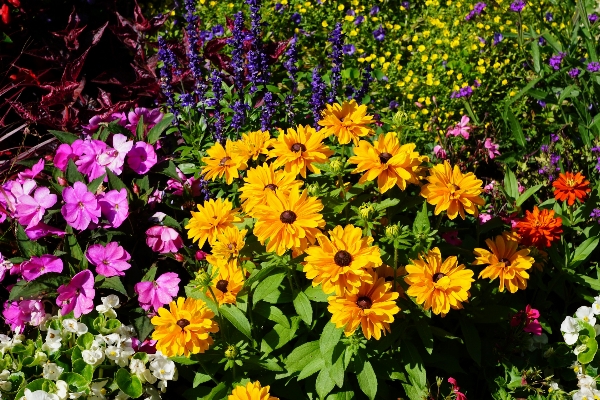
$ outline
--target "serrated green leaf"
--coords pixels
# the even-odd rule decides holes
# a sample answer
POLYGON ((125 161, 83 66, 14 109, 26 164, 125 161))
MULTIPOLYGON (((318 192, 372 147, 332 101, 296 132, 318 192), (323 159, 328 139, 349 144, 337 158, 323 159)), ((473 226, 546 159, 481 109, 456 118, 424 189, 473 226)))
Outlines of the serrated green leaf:
POLYGON ((155 125, 148 133, 147 137, 147 141, 149 144, 153 144, 159 140, 161 134, 171 125, 175 115, 169 113, 164 115, 160 122, 155 125))
POLYGON ((99 287, 101 288, 113 290, 118 292, 128 297, 127 292, 124 286, 119 277, 115 276, 111 277, 109 277, 105 279, 99 287))
POLYGON ((358 383, 360 388, 367 397, 371 400, 375 398, 377 391, 377 377, 370 362, 366 360, 363 364, 362 368, 357 374, 358 383))
POLYGON ((68 182, 72 184, 76 182, 85 182, 85 179, 82 173, 78 171, 76 166, 72 159, 70 159, 69 158, 67 167, 65 173, 65 177, 68 182))
POLYGON ((283 272, 281 273, 275 274, 267 277, 259 283, 254 291, 253 300, 255 304, 264 299, 272 293, 277 290, 279 286, 287 274, 283 272))
POLYGON ((332 351, 336 345, 340 342, 341 337, 343 333, 343 329, 339 328, 336 328, 335 324, 329 321, 325 326, 321 335, 319 341, 320 350, 322 355, 325 355, 332 351))
POLYGON ((319 341, 310 341, 312 342, 305 343, 298 347, 293 350, 288 356, 286 360, 286 369, 290 372, 300 371, 314 359, 320 357, 319 341))
POLYGON ((334 389, 335 383, 331 378, 328 369, 321 369, 317 377, 315 385, 316 390, 318 395, 322 399, 334 389))
POLYGON ((423 202, 423 206, 421 210, 417 212, 416 216, 413 223, 413 232, 416 236, 429 232, 430 228, 430 224, 428 214, 427 206, 427 202, 423 202))
POLYGON ((247 337, 252 340, 251 327, 249 322, 243 312, 236 307, 230 304, 223 304, 219 309, 220 313, 239 331, 247 337))
POLYGON ((306 325, 310 326, 312 322, 313 312, 312 307, 310 301, 304 292, 299 292, 294 299, 293 302, 294 307, 297 313, 305 323, 306 325))
POLYGON ((87 185, 88 191, 93 192, 91 193, 96 193, 97 190, 104 180, 106 174, 103 174, 103 175, 95 179, 87 185))
POLYGON ((106 171, 108 178, 109 184, 111 189, 118 190, 118 191, 124 188, 127 190, 126 186, 120 178, 107 168, 106 167, 106 171))
POLYGON ((321 370, 325 367, 325 362, 322 357, 317 357, 307 364, 300 372, 297 378, 298 381, 302 380, 316 373, 321 370))

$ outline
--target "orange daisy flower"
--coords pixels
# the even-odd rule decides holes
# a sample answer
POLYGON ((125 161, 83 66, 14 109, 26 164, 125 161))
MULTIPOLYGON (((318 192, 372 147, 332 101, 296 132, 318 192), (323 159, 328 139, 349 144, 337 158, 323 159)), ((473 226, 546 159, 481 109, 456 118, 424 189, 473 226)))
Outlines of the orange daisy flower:
POLYGON ((521 244, 525 246, 546 247, 550 247, 552 241, 559 239, 562 233, 562 220, 560 217, 554 218, 555 211, 546 209, 541 210, 535 205, 533 211, 534 212, 526 211, 526 215, 517 225, 518 232, 521 237, 521 244))
POLYGON ((327 109, 322 112, 323 119, 317 123, 324 128, 322 133, 327 136, 334 134, 338 139, 340 144, 347 144, 351 141, 358 146, 359 137, 370 135, 373 131, 370 125, 373 121, 373 117, 367 114, 367 105, 358 105, 355 100, 341 104, 335 103, 332 105, 326 104, 327 109))
POLYGON ((575 203, 575 200, 583 201, 591 190, 589 186, 590 182, 585 180, 585 176, 578 172, 574 174, 570 172, 566 172, 565 174, 561 173, 558 179, 553 182, 554 192, 555 199, 561 201, 567 201, 568 205, 571 206, 575 203))

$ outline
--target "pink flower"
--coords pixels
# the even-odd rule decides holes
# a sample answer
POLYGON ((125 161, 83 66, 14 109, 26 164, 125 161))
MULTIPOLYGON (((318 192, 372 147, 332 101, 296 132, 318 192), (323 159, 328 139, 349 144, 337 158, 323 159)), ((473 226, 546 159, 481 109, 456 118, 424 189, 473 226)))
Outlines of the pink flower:
POLYGON ((163 115, 159 109, 154 109, 140 108, 136 107, 133 111, 130 111, 127 115, 128 122, 125 126, 126 128, 135 133, 139 120, 143 115, 143 121, 146 129, 150 129, 155 125, 163 119, 163 115))
POLYGON ((36 178, 39 173, 43 171, 44 167, 44 159, 40 159, 37 163, 33 165, 31 169, 27 169, 19 173, 17 181, 21 183, 28 179, 32 179, 36 178))
POLYGON ((148 354, 155 354, 156 350, 155 346, 157 342, 158 341, 154 340, 147 339, 142 342, 140 342, 138 338, 134 337, 131 338, 132 342, 132 348, 133 348, 135 352, 144 352, 148 354))
POLYGON ((106 193, 98 195, 97 199, 103 216, 107 219, 112 227, 115 228, 119 227, 124 221, 127 218, 129 209, 128 207, 127 192, 125 188, 118 190, 112 190, 106 193))
POLYGON ((74 317, 78 318, 82 315, 87 314, 93 310, 93 301, 95 294, 93 273, 89 270, 83 270, 75 275, 66 285, 62 285, 57 289, 58 295, 56 303, 61 309, 61 316, 66 315, 74 310, 74 317))
POLYGON ((433 149, 434 154, 438 159, 442 159, 442 160, 447 158, 447 154, 443 147, 439 145, 436 145, 433 149))
MULTIPOLYGON (((100 164, 100 157, 107 149, 107 145, 101 141, 93 139, 84 140, 77 149, 78 152, 81 151, 81 155, 77 161, 75 161, 78 171, 87 176, 89 181, 91 181, 101 176, 105 173, 105 164, 100 164)), ((103 161, 107 162, 104 158, 103 161)))
POLYGON ((63 263, 61 259, 52 255, 46 254, 39 257, 35 256, 21 264, 21 272, 23 276, 27 281, 31 281, 46 273, 52 272, 61 273, 63 270, 63 263))
POLYGON ((467 399, 466 395, 461 392, 460 393, 460 388, 457 384, 457 382, 454 378, 450 377, 449 376, 448 381, 452 386, 452 390, 456 396, 456 400, 467 400, 467 399))
POLYGON ((19 203, 16 207, 17 217, 20 224, 29 228, 30 228, 38 224, 42 219, 46 210, 54 205, 57 201, 57 195, 50 193, 49 189, 45 187, 38 187, 33 196, 29 195, 22 195, 19 199, 19 203))
POLYGON ((36 240, 43 237, 50 235, 65 236, 66 232, 57 228, 48 225, 42 222, 40 222, 34 226, 25 229, 26 234, 30 240, 36 240))
POLYGON ((161 253, 175 253, 183 246, 183 242, 178 232, 172 228, 164 226, 153 226, 146 231, 147 236, 146 241, 147 245, 152 248, 153 251, 161 253))
POLYGON ((19 333, 23 331, 26 323, 32 326, 39 326, 44 319, 45 315, 43 304, 40 300, 24 300, 19 302, 15 301, 10 302, 8 301, 4 303, 3 315, 7 324, 9 325, 13 331, 19 333))
POLYGON ((148 311, 151 307, 157 310, 164 305, 169 303, 177 294, 179 290, 179 284, 180 280, 175 272, 163 273, 159 278, 154 281, 144 281, 137 283, 134 287, 134 291, 138 294, 138 298, 140 305, 144 310, 148 311))
POLYGON ((154 209, 156 206, 156 204, 162 203, 162 202, 165 192, 157 189, 148 197, 148 204, 150 208, 150 209, 154 209))
POLYGON ((124 271, 128 270, 131 266, 127 261, 131 259, 130 254, 116 242, 110 242, 105 246, 98 244, 90 246, 86 253, 86 257, 96 268, 97 274, 108 277, 125 275, 124 271))
POLYGON ((135 172, 141 175, 146 174, 150 169, 153 166, 157 163, 157 156, 152 145, 144 142, 137 141, 130 152, 128 153, 127 162, 130 168, 135 172))
POLYGON ((498 151, 499 147, 499 145, 492 143, 491 139, 487 137, 484 143, 484 147, 487 149, 488 153, 490 159, 494 159, 496 155, 500 155, 500 152, 498 151))
POLYGON ((201 261, 205 259, 208 254, 208 253, 205 252, 201 250, 198 250, 195 254, 195 256, 196 260, 201 261))
POLYGON ((510 323, 510 327, 517 327, 522 326, 524 332, 530 333, 540 336, 542 333, 542 328, 537 318, 539 318, 540 314, 538 310, 533 308, 528 304, 525 309, 518 312, 511 318, 510 323))
POLYGON ((84 133, 89 135, 97 131, 101 123, 110 122, 118 119, 120 125, 125 126, 126 118, 124 113, 113 113, 108 115, 98 115, 94 116, 89 120, 88 125, 84 125, 82 126, 84 133))
POLYGON ((127 140, 127 137, 121 134, 115 134, 112 138, 113 147, 107 147, 104 152, 100 154, 97 158, 99 164, 107 168, 117 175, 121 175, 126 155, 133 146, 133 141, 127 140))
POLYGON ((469 132, 471 128, 468 124, 469 124, 470 119, 466 116, 462 116, 461 120, 458 124, 453 127, 448 129, 447 134, 447 136, 452 135, 456 137, 457 136, 463 136, 464 139, 469 139, 469 132))
POLYGON ((61 209, 61 213, 69 225, 78 230, 86 230, 91 222, 97 223, 101 213, 100 207, 93 193, 89 192, 86 185, 81 182, 75 182, 73 187, 66 187, 63 191, 63 197, 65 204, 61 209))
POLYGON ((37 187, 37 183, 33 180, 27 180, 21 183, 13 181, 12 185, 10 189, 10 193, 12 194, 12 202, 13 207, 12 211, 15 212, 16 210, 16 205, 18 205, 21 197, 25 195, 29 195, 37 187))
POLYGON ((521 194, 525 191, 525 187, 520 184, 520 182, 518 182, 518 188, 519 194, 521 194))
POLYGON ((478 216, 479 221, 480 225, 482 225, 492 219, 492 215, 488 213, 480 213, 478 216))
POLYGON ((172 194, 174 195, 183 196, 184 188, 186 187, 191 189, 192 196, 195 197, 200 196, 202 192, 202 180, 198 180, 194 177, 187 178, 177 167, 176 169, 177 173, 180 179, 180 181, 173 179, 167 180, 167 185, 166 190, 172 191, 172 194))
POLYGON ((444 232, 441 236, 445 241, 451 245, 455 246, 459 246, 462 244, 462 240, 458 237, 458 231, 456 230, 451 230, 453 231, 444 232))
POLYGON ((485 186, 484 185, 483 191, 486 193, 488 193, 494 190, 494 186, 496 185, 496 181, 494 180, 493 179, 490 183, 485 186))
POLYGON ((7 273, 13 266, 13 265, 9 260, 5 259, 3 255, 0 252, 0 282, 2 282, 7 273))

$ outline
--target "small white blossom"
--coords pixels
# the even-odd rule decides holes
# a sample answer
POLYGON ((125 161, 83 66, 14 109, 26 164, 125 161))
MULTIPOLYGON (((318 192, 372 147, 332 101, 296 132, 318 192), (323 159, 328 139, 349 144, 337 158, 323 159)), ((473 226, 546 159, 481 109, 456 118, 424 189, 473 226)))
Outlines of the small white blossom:
POLYGON ((596 381, 593 377, 586 375, 581 375, 579 376, 578 377, 578 387, 584 389, 584 388, 591 389, 595 389, 596 387, 596 381))
POLYGON ((100 314, 105 314, 109 318, 116 318, 117 313, 113 310, 119 308, 119 299, 117 295, 112 294, 108 296, 101 298, 102 304, 97 306, 96 309, 100 314))
POLYGON ((87 333, 88 329, 86 325, 77 321, 78 320, 72 319, 66 319, 62 321, 63 328, 67 331, 72 333, 76 333, 79 336, 84 334, 87 333))
POLYGON ((117 333, 111 333, 113 334, 105 335, 106 336, 99 335, 104 342, 108 345, 115 345, 121 341, 121 336, 117 333))
POLYGON ((549 384, 548 392, 551 392, 560 390, 560 388, 557 382, 553 381, 550 381, 549 384))
POLYGON ((600 398, 600 391, 595 389, 583 388, 573 394, 573 400, 593 400, 599 398, 600 398))
POLYGON ((163 357, 157 358, 150 362, 150 369, 155 377, 160 380, 173 380, 175 373, 175 366, 174 362, 163 357))
POLYGON ((115 396, 114 400, 125 400, 131 398, 128 395, 121 391, 120 390, 116 396, 115 396))
POLYGON ((24 394, 24 398, 27 400, 60 400, 58 396, 41 390, 37 390, 33 392, 29 389, 25 389, 24 394))
POLYGON ((595 325, 596 321, 592 307, 582 306, 577 309, 576 314, 577 318, 593 326, 595 325))
POLYGON ((10 375, 10 371, 6 370, 3 370, 0 374, 0 389, 7 392, 12 390, 12 384, 8 379, 10 375))
POLYGON ((571 345, 575 344, 577 342, 581 328, 577 319, 573 318, 574 317, 567 316, 561 325, 560 329, 563 334, 564 339, 566 344, 571 345))
POLYGON ((92 348, 82 351, 82 357, 85 363, 91 365, 96 366, 100 364, 105 359, 105 355, 101 347, 92 348))
POLYGON ((105 350, 106 357, 107 357, 111 360, 116 361, 120 356, 120 349, 116 346, 108 346, 105 350))
POLYGON ((600 314, 600 296, 597 296, 593 298, 595 300, 591 307, 594 314, 596 315, 600 314))
POLYGON ((159 392, 152 386, 147 386, 145 387, 145 391, 148 396, 148 397, 145 398, 145 400, 161 400, 161 397, 159 392))
POLYGON ((107 383, 109 381, 105 380, 104 381, 96 382, 91 383, 91 395, 87 398, 90 400, 105 400, 106 389, 104 389, 104 387, 107 383))
POLYGON ((47 363, 43 365, 43 370, 42 374, 43 378, 51 380, 56 381, 61 374, 64 370, 65 369, 61 367, 54 363, 47 363))
POLYGON ((64 400, 67 399, 69 394, 68 389, 68 384, 64 381, 59 379, 56 383, 57 391, 56 393, 60 400, 64 400))

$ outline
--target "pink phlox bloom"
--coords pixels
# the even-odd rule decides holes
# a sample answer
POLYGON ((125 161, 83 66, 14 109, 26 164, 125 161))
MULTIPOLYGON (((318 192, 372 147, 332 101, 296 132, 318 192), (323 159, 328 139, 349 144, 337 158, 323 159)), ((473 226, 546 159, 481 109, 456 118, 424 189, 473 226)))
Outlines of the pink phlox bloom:
POLYGON ((57 200, 57 195, 50 193, 49 189, 45 187, 38 187, 35 191, 33 197, 30 195, 24 195, 19 198, 19 203, 16 207, 17 217, 20 224, 29 228, 30 228, 38 224, 42 219, 46 210, 56 204, 57 200))
POLYGON ((61 286, 57 289, 58 295, 56 303, 61 309, 60 311, 62 316, 66 315, 72 311, 74 312, 74 317, 77 318, 90 312, 94 309, 93 300, 95 296, 94 281, 93 273, 89 270, 83 270, 75 275, 67 284, 61 286))
POLYGON ((483 190, 485 193, 489 193, 494 190, 495 184, 496 186, 496 181, 494 180, 493 179, 490 183, 484 186, 483 190))
POLYGON ((152 145, 144 142, 138 141, 134 145, 127 157, 127 162, 130 168, 136 173, 141 175, 145 174, 157 163, 158 159, 155 151, 152 145))
POLYGON ((157 203, 158 204, 163 202, 162 201, 165 193, 166 192, 156 189, 155 190, 148 198, 148 204, 151 210, 155 208, 157 203))
POLYGON ((147 339, 142 342, 138 341, 140 340, 135 337, 131 337, 132 343, 132 348, 133 348, 135 352, 143 352, 149 354, 155 354, 156 352, 156 345, 157 341, 153 340, 147 339))
POLYGON ((480 213, 478 216, 479 222, 481 226, 493 218, 491 214, 487 213, 480 213))
POLYGON ((136 107, 133 111, 129 111, 127 118, 128 122, 125 126, 126 128, 135 133, 138 124, 141 116, 143 116, 143 120, 146 130, 151 129, 155 125, 162 120, 164 114, 158 109, 149 109, 142 107, 136 107))
POLYGON ((138 295, 138 300, 142 308, 147 311, 151 308, 157 310, 164 305, 169 303, 178 294, 180 279, 176 273, 169 272, 163 274, 154 281, 143 281, 138 283, 134 286, 134 290, 138 295))
POLYGON ((113 156, 112 160, 106 166, 110 170, 117 175, 119 175, 122 173, 123 167, 125 161, 125 157, 132 148, 134 143, 132 140, 127 140, 127 137, 121 134, 115 134, 112 138, 112 149, 110 150, 111 156, 113 156))
POLYGON ((13 212, 16 211, 16 205, 18 205, 22 196, 26 195, 30 195, 37 186, 37 183, 33 180, 29 179, 21 183, 14 181, 11 187, 10 191, 13 197, 13 206, 14 204, 13 212))
POLYGON ((86 252, 86 257, 96 268, 97 274, 108 277, 125 275, 124 271, 128 270, 131 266, 127 261, 131 259, 130 254, 116 242, 110 242, 105 246, 98 244, 90 246, 86 252))
POLYGON ((542 327, 538 320, 540 314, 538 310, 533 308, 528 304, 525 309, 518 312, 511 318, 510 323, 510 327, 517 327, 522 326, 524 332, 530 333, 540 336, 542 333, 542 327))
POLYGON ((63 198, 65 203, 61 209, 61 213, 69 225, 78 230, 86 230, 91 222, 97 223, 101 213, 100 207, 93 193, 89 192, 86 185, 81 182, 75 182, 73 187, 66 187, 63 191, 63 198))
POLYGON ((65 231, 51 226, 40 221, 39 223, 31 227, 26 228, 25 232, 29 239, 34 241, 46 236, 51 235, 63 236, 67 233, 65 231))
POLYGON ((496 155, 500 155, 500 152, 498 151, 499 147, 499 145, 492 143, 491 139, 487 137, 484 143, 484 147, 487 149, 489 158, 494 159, 496 155))
POLYGON ((54 165, 59 169, 64 172, 67 168, 68 162, 71 158, 75 163, 83 153, 84 149, 83 140, 78 139, 71 144, 61 144, 57 149, 53 161, 54 165))
POLYGON ((89 120, 88 125, 84 125, 82 126, 84 134, 90 135, 96 132, 100 126, 101 123, 111 122, 115 120, 119 120, 120 125, 124 126, 126 118, 124 113, 112 113, 110 114, 98 115, 94 116, 89 120))
POLYGON ((462 116, 461 121, 456 125, 451 128, 449 128, 447 132, 447 136, 461 136, 465 139, 469 139, 469 138, 471 127, 468 125, 470 120, 468 116, 462 116))
POLYGON ((107 144, 101 141, 93 139, 87 139, 81 144, 82 150, 82 154, 77 161, 75 161, 78 171, 87 176, 88 180, 91 181, 101 176, 105 173, 105 166, 112 160, 108 160, 103 154, 107 151, 107 144), (102 165, 100 161, 104 162, 102 165))
POLYGON ((129 208, 128 205, 127 192, 125 188, 123 188, 118 191, 114 190, 98 195, 97 199, 103 216, 107 219, 113 228, 117 228, 124 222, 128 215, 129 208))
POLYGON ((181 180, 170 179, 167 181, 167 185, 166 190, 171 191, 172 195, 183 196, 184 188, 188 188, 191 192, 192 196, 196 197, 201 195, 202 191, 202 181, 198 180, 194 177, 187 178, 177 167, 177 173, 180 179, 181 180))
POLYGON ((153 251, 161 253, 175 253, 183 246, 183 242, 178 232, 174 229, 169 227, 156 225, 150 228, 145 232, 147 236, 146 241, 147 245, 152 248, 153 251))
POLYGON ((460 393, 460 388, 457 384, 457 382, 454 378, 450 377, 449 376, 448 381, 452 386, 452 390, 456 396, 456 400, 467 400, 467 399, 466 395, 461 392, 460 393))
POLYGON ((520 182, 518 182, 518 190, 521 195, 525 190, 525 187, 520 184, 520 182))
POLYGON ((26 169, 18 174, 18 178, 17 181, 22 184, 25 180, 30 179, 34 179, 43 171, 44 167, 45 164, 44 159, 40 159, 37 163, 33 165, 31 169, 26 169))
POLYGON ((53 255, 46 254, 39 257, 34 256, 29 260, 21 263, 21 273, 27 281, 32 281, 42 275, 50 272, 61 273, 63 270, 63 263, 61 259, 53 255))
POLYGON ((39 300, 24 300, 19 302, 15 301, 6 301, 4 304, 3 316, 8 324, 14 332, 21 333, 24 329, 26 324, 33 326, 39 326, 45 318, 45 313, 43 303, 39 300))
POLYGON ((441 234, 441 236, 445 241, 451 245, 455 246, 459 246, 462 244, 462 240, 458 237, 458 231, 456 230, 451 230, 453 231, 448 231, 441 234))
POLYGON ((438 159, 442 159, 442 160, 447 158, 447 154, 443 147, 439 145, 436 145, 433 149, 434 154, 438 159))

